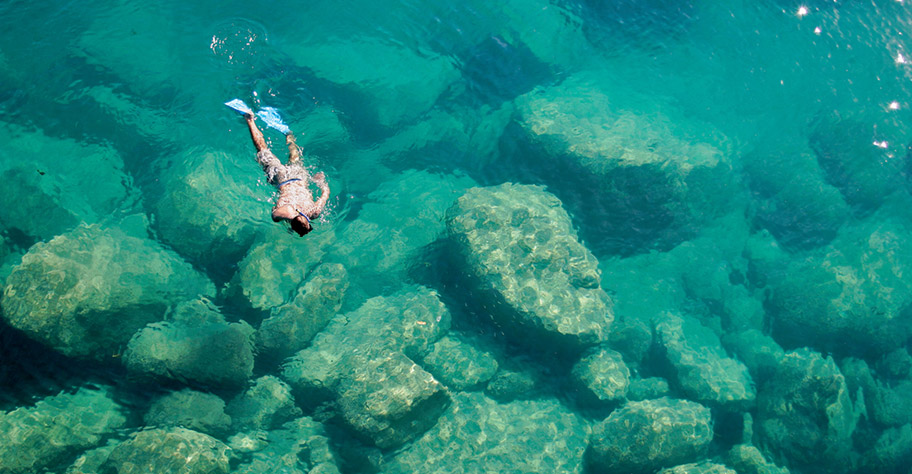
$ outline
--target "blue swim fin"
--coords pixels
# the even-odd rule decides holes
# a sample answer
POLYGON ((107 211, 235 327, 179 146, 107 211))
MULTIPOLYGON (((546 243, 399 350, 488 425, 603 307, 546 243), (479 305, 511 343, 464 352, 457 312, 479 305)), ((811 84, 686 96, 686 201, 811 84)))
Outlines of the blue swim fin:
POLYGON ((253 111, 240 99, 234 99, 230 101, 225 103, 225 105, 241 114, 246 116, 247 114, 253 115, 253 111))
POLYGON ((270 127, 286 135, 292 132, 289 127, 284 123, 277 109, 270 107, 263 107, 256 115, 261 119, 270 127))

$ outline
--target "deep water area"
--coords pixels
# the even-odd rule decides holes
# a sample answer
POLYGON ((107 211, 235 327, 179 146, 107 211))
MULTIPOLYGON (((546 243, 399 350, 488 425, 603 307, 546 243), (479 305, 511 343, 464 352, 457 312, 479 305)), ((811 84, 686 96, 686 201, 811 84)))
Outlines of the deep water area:
MULTIPOLYGON (((0 473, 377 473, 795 474, 912 473, 912 25, 912 4, 906 1, 762 0, 598 0, 180 1, 101 0, 93 2, 7 0, 0 7, 0 473), (304 238, 270 216, 279 192, 260 167, 244 118, 223 104, 239 98, 257 112, 273 106, 294 134, 309 175, 324 172, 331 193, 327 206, 304 238)), ((286 136, 257 119, 274 154, 286 159, 286 136)))

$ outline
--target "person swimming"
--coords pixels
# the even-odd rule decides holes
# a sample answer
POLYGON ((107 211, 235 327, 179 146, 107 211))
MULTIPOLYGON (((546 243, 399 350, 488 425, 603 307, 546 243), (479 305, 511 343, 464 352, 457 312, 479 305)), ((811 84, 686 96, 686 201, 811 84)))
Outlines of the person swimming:
POLYGON ((273 222, 288 221, 295 232, 302 237, 313 230, 313 220, 321 215, 329 198, 330 190, 323 171, 312 175, 305 169, 301 161, 301 153, 290 130, 282 123, 274 109, 265 108, 258 114, 268 125, 285 133, 289 154, 288 162, 284 165, 271 151, 267 145, 263 135, 255 123, 256 115, 240 101, 233 101, 225 104, 244 115, 253 142, 257 151, 256 159, 263 169, 269 182, 278 188, 279 196, 272 210, 273 222), (309 187, 311 182, 317 185, 322 193, 316 201, 309 187))

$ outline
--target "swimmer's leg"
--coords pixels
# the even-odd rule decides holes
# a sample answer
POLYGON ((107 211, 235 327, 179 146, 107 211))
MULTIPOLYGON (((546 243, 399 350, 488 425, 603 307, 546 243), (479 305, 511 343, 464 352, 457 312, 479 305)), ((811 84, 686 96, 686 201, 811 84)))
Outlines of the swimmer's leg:
POLYGON ((294 136, 291 132, 286 135, 286 143, 288 147, 289 152, 288 165, 301 164, 301 152, 300 148, 296 145, 294 136))
POLYGON ((246 114, 245 117, 250 133, 253 142, 258 152, 261 152, 268 149, 263 135, 256 125, 254 117, 252 114, 246 114))

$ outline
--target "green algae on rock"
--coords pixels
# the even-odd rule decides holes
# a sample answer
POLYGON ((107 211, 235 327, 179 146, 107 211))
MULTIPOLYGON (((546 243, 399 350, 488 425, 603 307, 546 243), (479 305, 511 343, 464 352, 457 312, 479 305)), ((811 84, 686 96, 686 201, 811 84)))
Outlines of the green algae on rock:
POLYGON ((600 277, 596 259, 578 240, 568 215, 557 198, 545 191, 542 187, 507 183, 501 186, 469 189, 447 213, 447 225, 449 233, 459 251, 459 263, 484 299, 491 303, 492 317, 514 337, 546 342, 546 346, 555 345, 565 350, 575 351, 605 341, 614 317, 611 300, 600 287, 600 277))
POLYGON ((212 284, 184 261, 154 241, 129 235, 118 227, 107 227, 93 224, 81 226, 48 242, 34 245, 7 279, 2 299, 3 315, 8 323, 34 339, 68 356, 108 362, 123 349, 135 331, 147 324, 162 319, 168 307, 181 301, 214 292, 212 284))
POLYGON ((243 392, 234 397, 227 405, 226 412, 231 417, 233 429, 237 431, 242 431, 262 429, 267 430, 279 425, 301 414, 301 410, 295 406, 290 387, 273 375, 267 375, 257 379, 243 392))
POLYGON ((713 425, 709 409, 695 402, 663 398, 629 403, 611 413, 608 418, 593 427, 588 453, 589 462, 595 472, 610 474, 625 474, 653 472, 658 469, 698 460, 704 456, 713 438, 713 425))
POLYGON ((112 399, 107 388, 93 388, 81 387, 74 392, 60 394, 42 399, 32 407, 24 407, 5 413, 0 411, 0 473, 11 474, 40 472, 72 457, 85 450, 96 446, 105 438, 127 423, 123 408, 112 399))

